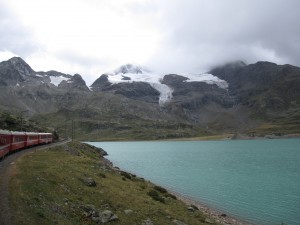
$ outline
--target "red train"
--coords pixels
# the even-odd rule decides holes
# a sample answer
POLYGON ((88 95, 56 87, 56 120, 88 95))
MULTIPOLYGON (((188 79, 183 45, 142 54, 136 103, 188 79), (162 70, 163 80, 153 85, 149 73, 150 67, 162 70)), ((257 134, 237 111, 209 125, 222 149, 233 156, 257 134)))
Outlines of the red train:
POLYGON ((14 152, 20 149, 35 145, 51 143, 53 140, 53 135, 50 133, 44 133, 24 132, 16 132, 12 131, 0 130, 0 159, 1 159, 6 155, 10 153, 14 152))

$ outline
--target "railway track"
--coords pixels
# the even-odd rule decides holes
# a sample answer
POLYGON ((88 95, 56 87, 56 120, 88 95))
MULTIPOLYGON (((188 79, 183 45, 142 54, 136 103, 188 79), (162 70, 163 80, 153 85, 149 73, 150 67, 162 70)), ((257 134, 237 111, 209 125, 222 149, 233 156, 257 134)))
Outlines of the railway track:
POLYGON ((37 151, 54 147, 65 144, 71 141, 72 140, 68 139, 62 141, 45 145, 36 146, 34 147, 22 150, 10 155, 6 156, 5 159, 0 161, 0 225, 12 225, 11 218, 11 212, 9 206, 9 179, 12 171, 11 170, 12 166, 19 157, 25 154, 28 154, 37 151))

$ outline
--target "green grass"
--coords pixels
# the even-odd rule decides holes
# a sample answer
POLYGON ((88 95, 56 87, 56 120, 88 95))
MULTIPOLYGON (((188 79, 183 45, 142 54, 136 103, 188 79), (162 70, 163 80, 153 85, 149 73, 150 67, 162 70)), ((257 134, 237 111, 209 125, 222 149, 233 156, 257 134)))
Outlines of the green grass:
POLYGON ((119 220, 108 223, 110 224, 139 225, 149 217, 155 225, 160 224, 175 224, 171 221, 175 219, 182 221, 190 225, 205 224, 206 217, 199 211, 189 212, 186 205, 167 192, 163 189, 143 179, 130 174, 131 179, 126 178, 117 171, 112 169, 106 165, 96 149, 84 144, 75 143, 74 142, 63 146, 41 151, 26 155, 21 158, 14 164, 13 171, 13 175, 10 181, 10 199, 14 223, 19 225, 50 224, 72 225, 81 224, 97 224, 84 215, 83 206, 93 205, 97 209, 101 211, 106 209, 110 210, 119 217, 119 220), (97 185, 93 187, 86 186, 83 181, 87 177, 93 178, 97 185), (126 215, 123 211, 128 209, 132 209, 133 213, 126 215), (156 200, 149 193, 154 193, 156 200))
POLYGON ((270 120, 261 124, 257 127, 251 129, 246 133, 250 134, 253 134, 257 136, 261 136, 269 134, 274 134, 279 136, 283 135, 292 134, 299 134, 300 132, 300 112, 299 110, 295 110, 287 113, 283 115, 274 117, 273 119, 268 119, 270 120))

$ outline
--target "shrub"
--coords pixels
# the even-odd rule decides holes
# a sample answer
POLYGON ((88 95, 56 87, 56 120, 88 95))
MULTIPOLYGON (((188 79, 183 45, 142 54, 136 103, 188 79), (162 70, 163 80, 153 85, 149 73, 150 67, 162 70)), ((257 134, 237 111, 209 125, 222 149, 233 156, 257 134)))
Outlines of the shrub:
POLYGON ((165 199, 164 198, 160 196, 158 192, 154 190, 151 190, 147 193, 153 200, 158 201, 162 203, 165 203, 165 199))
POLYGON ((165 188, 158 186, 154 186, 154 189, 160 192, 161 193, 165 194, 166 192, 167 194, 167 190, 165 188))
POLYGON ((128 179, 131 179, 131 175, 129 173, 122 171, 120 172, 121 176, 122 176, 128 179))
POLYGON ((168 197, 173 198, 171 199, 177 200, 177 197, 174 195, 170 193, 166 193, 165 196, 168 197))
POLYGON ((103 178, 106 178, 106 175, 102 173, 99 173, 98 175, 103 178))

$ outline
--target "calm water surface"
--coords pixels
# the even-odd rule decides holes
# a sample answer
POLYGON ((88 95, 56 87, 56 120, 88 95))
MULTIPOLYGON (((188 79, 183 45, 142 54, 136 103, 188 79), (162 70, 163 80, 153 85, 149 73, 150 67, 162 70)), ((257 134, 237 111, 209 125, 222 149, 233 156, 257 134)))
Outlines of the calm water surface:
POLYGON ((262 225, 275 225, 283 223, 287 225, 300 225, 300 139, 291 139, 289 140, 262 140, 240 141, 227 141, 155 142, 109 142, 89 143, 101 147, 109 153, 108 159, 112 161, 114 165, 143 177, 161 185, 205 203, 210 206, 247 221, 262 225))

